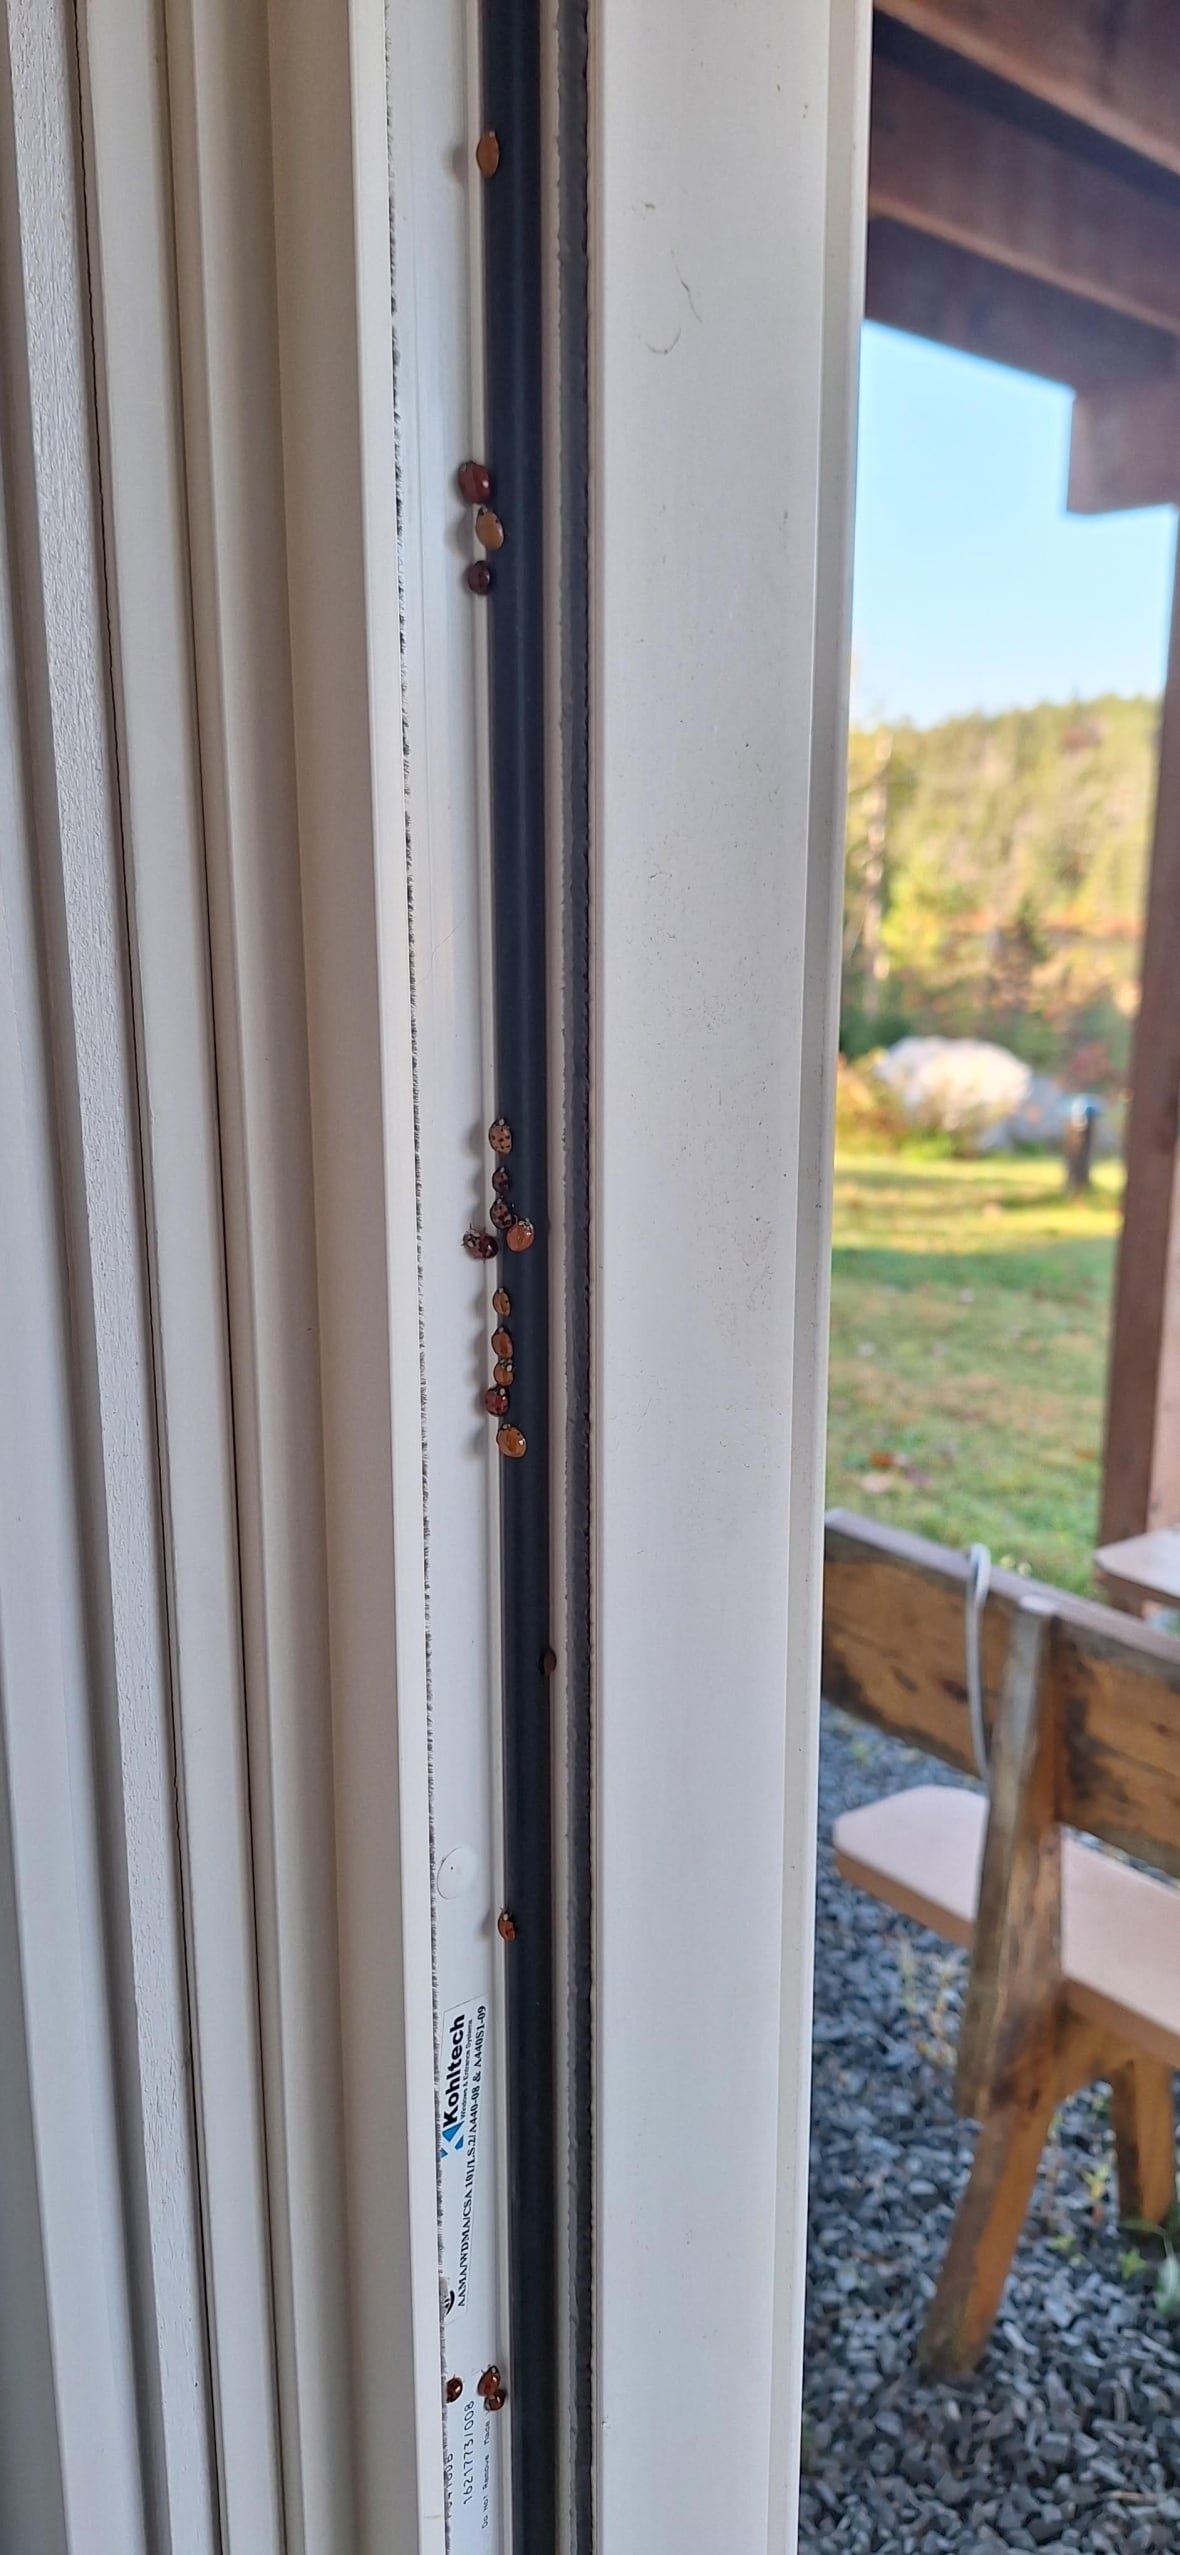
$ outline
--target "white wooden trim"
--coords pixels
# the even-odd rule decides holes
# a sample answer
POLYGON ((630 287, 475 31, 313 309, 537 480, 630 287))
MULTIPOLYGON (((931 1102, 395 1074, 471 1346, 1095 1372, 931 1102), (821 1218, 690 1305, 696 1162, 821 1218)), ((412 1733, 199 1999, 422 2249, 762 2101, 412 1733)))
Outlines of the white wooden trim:
MULTIPOLYGON (((492 1826, 494 1608, 488 1608, 489 1470, 470 1385, 486 1307, 458 1239, 475 1203, 472 1120, 483 1120, 475 624, 462 585, 452 471, 468 441, 466 212, 446 151, 466 87, 463 12, 426 39, 414 10, 392 17, 398 233, 415 410, 402 439, 410 530, 399 560, 396 513, 384 11, 372 1, 287 11, 277 38, 262 8, 166 1, 169 133, 201 812, 208 875, 217 1084, 226 1243, 284 2523, 290 2545, 314 2549, 443 2545, 417 1193, 420 1189, 425 1355, 439 1539, 437 1652, 486 1758, 474 1808, 492 1826), (434 1071, 415 1150, 398 587, 402 567, 427 603, 410 627, 410 765, 417 768, 418 1032, 434 1071)), ((198 1133, 200 1042, 162 1017, 166 917, 148 894, 139 924, 150 1075, 198 1133)), ((125 714, 132 732, 151 694, 134 623, 144 607, 146 526, 111 494, 125 714)), ((100 247, 128 254, 132 189, 115 161, 120 91, 111 41, 105 90, 91 66, 92 113, 108 149, 97 186, 100 247)), ((166 1352, 166 1270, 184 1300, 177 1237, 200 1203, 166 1191, 154 1193, 166 1352)), ((238 2531, 254 2552, 245 2496, 266 2494, 267 2418, 236 2477, 238 2531)), ((267 2256, 248 2181, 220 2198, 246 2211, 243 2295, 267 2256)), ((488 1968, 493 1857, 489 1832, 472 1940, 488 1968)), ((122 315, 107 311, 109 432, 120 441, 115 359, 122 315)), ((244 2323, 244 2375, 265 2407, 266 2370, 244 2323)), ((169 487, 150 483, 168 578, 169 487)), ((184 789, 185 741, 174 716, 168 767, 184 789)), ((138 444, 124 416, 120 462, 130 473, 138 444)), ((153 740, 141 733, 141 795, 152 775, 153 740)), ((194 1942, 199 1954, 201 1877, 193 1857, 194 1942)), ((214 2233, 219 2189, 209 2146, 208 2199, 214 2233)), ((179 1413, 181 1466, 199 1456, 179 1413)), ((227 2505, 235 2443, 221 2441, 227 2505)), ((210 2013, 221 2048, 233 2019, 210 2013)))
POLYGON ((848 485, 848 245, 856 116, 827 0, 650 6, 599 0, 592 164, 596 199, 594 486, 596 581, 598 1856, 599 2530, 612 2555, 673 2543, 685 2555, 793 2544, 787 2433, 797 2398, 802 2161, 814 1824, 814 1537, 821 1504, 818 1332, 828 1180, 810 1082, 830 1052, 834 842, 811 830, 815 779, 833 816, 840 613, 816 577, 842 582, 848 485), (832 520, 821 483, 821 432, 837 431, 832 520))
POLYGON ((871 14, 868 7, 835 2, 829 22, 828 155, 823 287, 821 426, 811 772, 802 1007, 803 1082, 799 1133, 788 1612, 789 1644, 784 1811, 785 1834, 775 2321, 771 2378, 772 2421, 768 2540, 775 2555, 794 2546, 799 2492, 803 2355, 803 2280, 806 2257, 820 1668, 836 1056, 839 1009, 859 360, 864 296, 871 14))
POLYGON ((77 1420, 69 1489, 79 1500, 88 1574, 88 1700, 97 1738, 88 1806, 101 1845, 107 1974, 93 2026, 108 2033, 117 2081, 125 2214, 107 2233, 124 2244, 136 2343, 140 2483, 147 2534, 196 2555, 212 2555, 216 2525, 206 2383, 207 2347, 195 2133, 190 2089, 185 1951, 175 1819, 171 1672, 161 1555, 158 1453, 121 837, 94 448, 94 396, 74 46, 68 15, 45 0, 5 14, 12 87, 12 214, 18 226, 24 329, 10 312, 6 360, 20 382, 22 642, 32 706, 34 821, 52 1021, 77 1420))
MULTIPOLYGON (((468 1422, 484 1306, 458 1231, 483 1191, 480 658, 450 488, 464 407, 469 262, 460 179, 466 9, 395 0, 388 24, 406 532, 399 545, 390 263, 385 16, 380 0, 119 0, 82 22, 87 197, 80 198, 69 13, 51 0, 7 0, 5 74, 18 93, 4 211, 20 214, 22 274, 6 244, 5 349, 18 351, 21 654, 29 673, 32 845, 6 843, 28 1121, 0 1116, 19 1204, 0 1267, 9 1290, 37 1541, 0 1540, 14 1919, 26 1968, 28 2109, 66 2544, 89 2555, 441 2555, 443 2542, 428 1723, 446 1705, 478 1736, 470 1790, 485 1834, 468 1947, 490 1970, 496 1705, 487 1443, 468 1422), (427 1676, 423 1448, 443 1641, 427 1676), (51 1000, 39 1012, 29 878, 35 873, 51 1000)), ((599 2525, 610 2555, 790 2546, 805 2116, 832 943, 865 13, 811 0, 595 0, 599 2525)))
MULTIPOLYGON (((36 868, 24 746, 28 635, 13 626, 8 555, 0 557, 0 1275, 0 1373, 5 1421, 0 1481, 0 1711, 3 1722, 5 1941, 4 2363, 22 2372, 21 2438, 5 2433, 0 2479, 0 2533, 14 2546, 31 2520, 48 2550, 87 2543, 99 2555, 146 2555, 134 2395, 132 2297, 122 2254, 116 2083, 104 2025, 108 2004, 92 1734, 89 1724, 84 1570, 73 1491, 74 1449, 48 1031, 39 967, 36 868), (20 2251, 11 2211, 32 2201, 20 2251), (14 2143, 26 2110, 26 2155, 14 2143)), ((8 95, 1 157, 9 212, 8 95)), ((0 476, 8 521, 13 500, 7 454, 0 476)), ((13 398, 12 335, 5 324, 7 388, 13 398)))
POLYGON ((352 2437, 322 1421, 310 1092, 289 626, 271 148, 271 68, 266 11, 257 0, 166 1, 183 417, 227 1246, 271 2239, 285 2528, 298 2555, 340 2555, 358 2544, 352 2437))
MULTIPOLYGON (((412 380, 427 432, 406 434, 408 545, 397 550, 384 12, 373 0, 288 10, 268 51, 262 9, 169 2, 183 380, 230 1266, 270 2165, 288 2530, 307 2549, 442 2548, 443 2510, 419 1337, 425 1319, 428 1403, 464 1410, 440 1536, 441 1638, 456 1617, 471 1633, 461 1700, 487 1741, 487 1492, 483 1443, 472 1431, 471 1364, 455 1360, 458 1325, 472 1359, 483 1314, 459 1240, 474 1203, 473 1115, 481 1119, 479 1002, 471 994, 473 815, 460 777, 474 746, 471 680, 438 617, 456 629, 461 562, 454 531, 455 350, 463 345, 467 267, 464 221, 445 212, 455 96, 436 41, 412 9, 391 18, 400 286, 423 310, 412 380), (441 1098, 436 1074, 416 1162, 398 589, 423 557, 431 609, 411 615, 410 658, 426 672, 406 693, 419 853, 418 1026, 433 1065, 460 1029, 477 1088, 441 1098), (430 924, 430 892, 464 907, 462 939, 430 924)), ((489 1957, 486 1869, 480 1957, 489 1957)))
POLYGON ((160 69, 157 13, 148 0, 121 0, 83 19, 91 287, 99 374, 109 622, 117 688, 123 840, 140 1045, 171 1646, 213 2404, 221 2517, 229 2542, 277 2554, 282 2538, 258 2016, 258 1997, 217 1096, 214 1076, 208 913, 195 713, 183 452, 175 345, 175 267, 165 94, 160 69))
MULTIPOLYGON (((299 827, 308 1005, 324 1434, 352 2392, 358 2545, 375 2550, 396 2543, 442 2555, 444 2540, 426 1637, 418 1207, 399 611, 385 12, 371 0, 330 12, 311 0, 288 11, 274 89, 279 328, 299 827), (309 187, 308 170, 330 165, 333 187, 309 187)), ((415 99, 431 130, 438 99, 410 85, 415 99)), ((405 169, 412 208, 418 213, 417 172, 405 169)), ((417 519, 429 501, 418 486, 409 499, 417 519)), ((422 776, 429 793, 435 757, 422 753, 422 776)), ((456 336, 464 311, 443 300, 456 336)))

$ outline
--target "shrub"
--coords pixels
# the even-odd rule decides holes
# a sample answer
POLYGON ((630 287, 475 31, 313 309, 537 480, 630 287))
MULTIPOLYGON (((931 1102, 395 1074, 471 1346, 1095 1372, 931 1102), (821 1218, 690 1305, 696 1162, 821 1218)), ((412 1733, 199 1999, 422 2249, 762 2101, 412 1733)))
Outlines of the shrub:
POLYGON ((906 1134, 906 1122, 891 1092, 859 1063, 851 1063, 844 1054, 838 1058, 835 1113, 837 1145, 855 1149, 897 1150, 906 1134))

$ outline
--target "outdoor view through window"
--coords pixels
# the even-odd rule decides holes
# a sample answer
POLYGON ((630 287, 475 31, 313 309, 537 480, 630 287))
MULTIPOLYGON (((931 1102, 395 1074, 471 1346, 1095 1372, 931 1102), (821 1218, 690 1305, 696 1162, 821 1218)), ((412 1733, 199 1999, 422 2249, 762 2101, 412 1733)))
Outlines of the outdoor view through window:
MULTIPOLYGON (((1180 2543, 1180 2310, 1171 2067, 1180 2051, 1180 1896, 1160 1874, 1180 1868, 1156 1812, 1158 1764, 1136 1809, 1133 1777, 1103 1753, 1099 1724, 1126 1731, 1180 1675, 1164 1548, 1180 1517, 1150 1442, 1134 1490, 1106 1411, 1167 655, 1176 521, 1170 506, 1067 513, 1072 390, 1026 370, 870 323, 863 344, 834 1229, 814 2072, 801 2542, 803 2550, 1143 2549, 1180 2543)), ((1165 1395, 1158 1333, 1123 1273, 1119 1317, 1165 1395)))

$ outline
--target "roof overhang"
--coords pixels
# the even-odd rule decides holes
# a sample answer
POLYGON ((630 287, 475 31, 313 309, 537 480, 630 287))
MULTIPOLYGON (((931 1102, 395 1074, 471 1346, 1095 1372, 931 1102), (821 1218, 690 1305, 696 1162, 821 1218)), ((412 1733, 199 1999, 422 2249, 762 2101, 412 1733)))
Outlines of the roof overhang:
POLYGON ((869 318, 1064 384, 1077 391, 1068 503, 1082 511, 1180 500, 1180 283, 1180 44, 1174 0, 1127 0, 1115 17, 1069 0, 1041 0, 1033 12, 1016 0, 879 0, 875 18, 866 312, 869 318))

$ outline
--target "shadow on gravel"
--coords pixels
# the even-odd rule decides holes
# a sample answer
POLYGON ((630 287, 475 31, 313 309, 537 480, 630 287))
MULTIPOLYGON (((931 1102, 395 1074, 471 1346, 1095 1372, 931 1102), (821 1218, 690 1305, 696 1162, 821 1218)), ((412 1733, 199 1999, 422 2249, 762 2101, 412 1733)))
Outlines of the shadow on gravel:
POLYGON ((1117 2222, 1106 2089, 1083 2092, 1060 2112, 991 2344, 979 2374, 965 2386, 930 2385, 914 2368, 913 2350, 969 2163, 975 2131, 955 2118, 951 2085, 965 1957, 838 1880, 829 1837, 839 1811, 941 1775, 936 1765, 825 1708, 822 1752, 801 2555, 909 2555, 909 2550, 1080 2549, 1091 2555, 1180 2547, 1180 2326, 1158 2319, 1149 2271, 1137 2267, 1117 2222))

